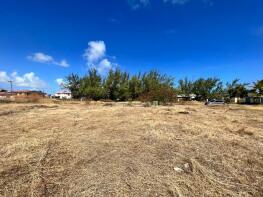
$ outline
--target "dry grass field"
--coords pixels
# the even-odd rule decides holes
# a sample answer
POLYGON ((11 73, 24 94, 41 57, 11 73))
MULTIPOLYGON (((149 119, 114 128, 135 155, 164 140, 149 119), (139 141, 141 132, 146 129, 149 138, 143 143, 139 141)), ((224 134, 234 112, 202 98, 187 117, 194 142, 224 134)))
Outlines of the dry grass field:
POLYGON ((115 103, 111 104, 95 103, 85 104, 77 103, 47 104, 0 104, 0 196, 123 196, 247 196, 263 197, 263 106, 244 106, 230 105, 214 107, 208 107, 197 103, 169 106, 147 107, 137 104, 115 103))

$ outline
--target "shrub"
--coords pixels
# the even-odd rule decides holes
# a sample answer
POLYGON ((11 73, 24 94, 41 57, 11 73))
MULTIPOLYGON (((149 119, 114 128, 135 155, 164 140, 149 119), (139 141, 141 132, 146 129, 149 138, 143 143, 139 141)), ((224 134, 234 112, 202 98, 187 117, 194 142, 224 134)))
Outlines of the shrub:
POLYGON ((0 99, 0 103, 10 103, 13 102, 9 99, 0 99))
POLYGON ((143 107, 151 107, 151 103, 149 102, 147 102, 143 104, 143 107))
POLYGON ((165 104, 167 103, 174 102, 176 98, 176 96, 173 89, 168 87, 161 87, 159 88, 154 90, 150 90, 149 92, 143 94, 140 98, 141 101, 144 102, 149 102, 158 101, 160 103, 165 104))
POLYGON ((43 98, 43 97, 37 94, 33 94, 31 95, 25 95, 15 96, 15 102, 22 103, 27 103, 31 102, 35 103, 40 101, 39 100, 43 98))

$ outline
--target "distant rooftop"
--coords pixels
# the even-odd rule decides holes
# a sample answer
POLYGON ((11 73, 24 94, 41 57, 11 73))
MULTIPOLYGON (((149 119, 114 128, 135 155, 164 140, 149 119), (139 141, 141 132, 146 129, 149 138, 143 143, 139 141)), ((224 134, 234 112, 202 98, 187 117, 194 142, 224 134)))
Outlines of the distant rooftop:
POLYGON ((17 91, 13 91, 13 93, 27 93, 36 92, 40 92, 43 93, 41 91, 31 90, 15 90, 17 91))
POLYGON ((64 89, 66 90, 61 90, 55 93, 58 94, 71 94, 71 92, 72 91, 68 90, 64 89))

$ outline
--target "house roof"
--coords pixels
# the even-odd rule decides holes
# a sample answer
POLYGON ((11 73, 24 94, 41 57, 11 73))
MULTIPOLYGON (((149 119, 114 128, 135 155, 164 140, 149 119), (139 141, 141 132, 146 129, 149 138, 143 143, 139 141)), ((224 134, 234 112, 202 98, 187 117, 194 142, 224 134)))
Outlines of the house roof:
POLYGON ((197 96, 194 94, 184 95, 186 94, 180 94, 176 96, 178 97, 176 98, 191 98, 189 97, 193 98, 197 96))
POLYGON ((6 92, 0 92, 0 96, 7 96, 12 95, 10 93, 6 92))
POLYGON ((43 93, 41 91, 27 90, 15 90, 17 91, 13 91, 13 93, 43 93))
POLYGON ((71 91, 69 90, 61 90, 57 92, 55 93, 57 94, 71 94, 71 91))
POLYGON ((13 93, 27 93, 32 91, 29 90, 15 90, 17 91, 13 91, 13 93))

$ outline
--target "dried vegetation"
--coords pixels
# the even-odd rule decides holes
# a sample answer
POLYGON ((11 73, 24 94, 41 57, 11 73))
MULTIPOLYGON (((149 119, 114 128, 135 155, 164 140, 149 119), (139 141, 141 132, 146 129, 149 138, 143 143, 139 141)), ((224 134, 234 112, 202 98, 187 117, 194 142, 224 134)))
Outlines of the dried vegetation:
POLYGON ((103 103, 99 102, 73 103, 15 104, 0 104, 0 196, 259 196, 263 196, 263 110, 262 106, 229 106, 207 107, 197 103, 169 106, 145 107, 139 103, 103 103))

